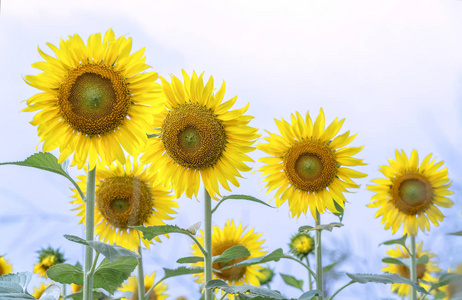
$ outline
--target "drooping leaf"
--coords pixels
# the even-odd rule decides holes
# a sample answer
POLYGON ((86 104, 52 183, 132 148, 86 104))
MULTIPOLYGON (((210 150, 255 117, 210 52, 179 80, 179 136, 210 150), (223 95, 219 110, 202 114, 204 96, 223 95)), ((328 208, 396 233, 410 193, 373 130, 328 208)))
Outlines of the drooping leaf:
POLYGON ((274 207, 265 202, 260 200, 256 198, 251 196, 238 194, 239 195, 231 195, 223 197, 212 210, 212 215, 222 203, 227 200, 246 200, 262 204, 268 207, 274 208, 274 207))
POLYGON ((462 236, 462 231, 457 231, 459 232, 449 233, 449 235, 459 236, 462 236))
POLYGON ((184 267, 178 267, 180 268, 172 269, 163 268, 164 272, 164 279, 177 276, 193 274, 202 273, 204 272, 204 269, 199 267, 190 268, 184 267))
POLYGON ((356 282, 364 284, 370 282, 387 284, 398 283, 405 283, 411 285, 416 288, 419 292, 427 294, 429 293, 417 283, 406 278, 398 276, 394 274, 384 273, 386 274, 352 274, 346 273, 346 275, 356 282))
POLYGON ((279 292, 264 288, 260 287, 257 287, 249 285, 244 285, 230 286, 225 282, 221 280, 209 280, 204 288, 211 289, 219 289, 230 294, 240 294, 249 293, 260 296, 267 297, 262 299, 288 300, 282 296, 279 292))
POLYGON ((189 235, 192 233, 187 229, 183 229, 175 225, 158 225, 156 226, 150 226, 146 227, 142 226, 128 226, 131 228, 137 229, 143 233, 143 238, 149 240, 151 240, 156 237, 160 235, 163 235, 171 233, 179 233, 189 235))
POLYGON ((244 246, 240 245, 236 245, 225 250, 222 254, 212 260, 217 263, 221 262, 225 262, 233 260, 238 258, 247 257, 251 255, 250 251, 244 246))
POLYGON ((53 280, 60 283, 67 284, 72 284, 72 283, 83 286, 83 274, 82 270, 77 268, 78 267, 66 263, 61 264, 57 264, 50 267, 46 272, 48 277, 53 280))
POLYGON ((138 264, 136 257, 122 256, 116 259, 111 263, 106 257, 97 268, 94 274, 94 288, 102 288, 106 290, 112 294, 116 291, 117 287, 121 285, 123 281, 127 279, 134 270, 138 264))
POLYGON ((332 222, 334 223, 331 223, 323 225, 322 224, 314 227, 308 225, 300 227, 299 230, 299 232, 306 232, 316 230, 327 230, 331 232, 335 227, 340 227, 345 226, 341 223, 337 222, 332 222))
POLYGON ((447 295, 446 294, 444 291, 440 291, 438 292, 434 295, 433 300, 441 300, 445 298, 446 298, 447 295))
POLYGON ((339 218, 339 222, 342 222, 344 214, 344 208, 341 206, 335 201, 334 202, 335 207, 338 212, 336 213, 332 213, 339 218))
POLYGON ((309 300, 313 299, 313 297, 322 295, 320 294, 322 293, 318 290, 313 290, 306 292, 301 295, 297 300, 309 300))
POLYGON ((55 173, 61 175, 70 180, 73 185, 80 191, 80 189, 74 180, 67 173, 58 162, 58 159, 52 154, 48 152, 40 152, 32 155, 27 158, 23 161, 15 162, 10 162, 0 163, 0 165, 14 165, 30 167, 36 168, 55 173))
POLYGON ((39 299, 40 300, 58 300, 60 297, 61 293, 61 289, 58 285, 54 284, 51 284, 51 285, 47 287, 45 291, 44 291, 39 299))
POLYGON ((228 266, 222 269, 223 270, 233 267, 242 267, 257 264, 263 263, 271 261, 278 261, 282 258, 289 257, 285 255, 284 254, 281 248, 279 248, 267 255, 260 257, 251 258, 238 263, 231 266, 228 266))
POLYGON ((22 299, 23 300, 35 300, 36 298, 27 293, 27 287, 31 279, 31 272, 20 272, 22 273, 9 274, 0 276, 0 300, 22 299))
POLYGON ((189 257, 185 257, 181 258, 176 261, 178 263, 186 264, 187 263, 195 263, 199 262, 204 261, 204 259, 203 257, 195 256, 191 256, 189 257))
POLYGON ((280 273, 281 276, 284 282, 288 285, 296 288, 301 290, 303 293, 303 280, 299 280, 294 277, 290 275, 280 273))

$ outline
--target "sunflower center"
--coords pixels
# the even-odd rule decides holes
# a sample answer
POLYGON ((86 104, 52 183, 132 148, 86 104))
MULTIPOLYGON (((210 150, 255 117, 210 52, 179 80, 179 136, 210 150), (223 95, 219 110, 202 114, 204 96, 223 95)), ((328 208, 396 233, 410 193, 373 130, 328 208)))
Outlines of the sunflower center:
MULTIPOLYGON (((410 272, 408 267, 403 265, 400 265, 398 271, 399 275, 408 279, 410 279, 410 272)), ((421 279, 424 277, 426 270, 426 268, 425 264, 418 264, 416 270, 417 268, 417 279, 421 279)))
MULTIPOLYGON (((244 276, 246 272, 246 266, 240 267, 232 267, 225 270, 221 270, 221 269, 238 263, 247 259, 249 257, 244 257, 235 259, 225 262, 213 263, 213 268, 222 271, 219 273, 215 273, 219 278, 224 280, 231 281, 236 281, 240 280, 244 276)), ((233 243, 223 243, 225 244, 215 246, 212 251, 214 256, 222 254, 227 249, 237 245, 233 243)))
POLYGON ((283 159, 283 164, 285 173, 290 182, 300 190, 312 192, 317 192, 326 188, 335 178, 337 171, 337 162, 334 153, 328 146, 317 141, 309 140, 304 140, 296 143, 288 150, 283 159))
POLYGON ((63 81, 59 90, 58 97, 58 103, 63 117, 70 125, 73 129, 90 136, 106 134, 114 130, 121 124, 127 116, 130 105, 130 95, 126 81, 122 75, 104 64, 92 63, 80 65, 80 66, 70 71, 68 75, 63 81))
POLYGON ((398 178, 392 186, 392 194, 396 207, 402 212, 409 215, 414 215, 426 210, 431 205, 433 196, 432 184, 423 175, 416 173, 405 173, 398 178))
POLYGON ((106 220, 112 225, 119 228, 126 228, 129 226, 139 226, 148 220, 152 213, 153 209, 153 201, 150 190, 145 183, 136 177, 112 177, 104 179, 96 192, 96 203, 100 211, 106 220))
POLYGON ((309 252, 312 248, 312 241, 306 237, 304 236, 297 238, 294 242, 294 246, 297 250, 297 252, 301 253, 305 253, 309 252))
POLYGON ((168 113, 162 125, 162 140, 167 154, 177 163, 185 168, 198 169, 205 169, 214 165, 221 156, 225 148, 227 138, 225 130, 220 120, 215 117, 210 109, 196 103, 188 103, 175 108, 168 113))

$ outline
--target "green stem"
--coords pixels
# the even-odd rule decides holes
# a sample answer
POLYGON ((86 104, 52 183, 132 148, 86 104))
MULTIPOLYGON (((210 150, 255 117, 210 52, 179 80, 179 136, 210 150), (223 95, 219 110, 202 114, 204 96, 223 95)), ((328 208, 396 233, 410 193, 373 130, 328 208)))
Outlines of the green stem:
MULTIPOLYGON (((316 288, 320 291, 321 295, 316 298, 319 300, 323 300, 323 285, 322 278, 323 274, 321 248, 321 230, 316 230, 315 237, 315 245, 316 267, 316 288)), ((320 226, 320 214, 318 210, 316 212, 316 220, 315 222, 316 226, 320 226)))
POLYGON ((91 268, 89 272, 93 275, 96 268, 96 266, 100 253, 98 252, 96 252, 96 254, 92 264, 91 268))
POLYGON ((66 295, 66 284, 62 284, 62 298, 64 299, 66 295))
POLYGON ((351 281, 343 286, 338 290, 334 293, 330 299, 331 300, 341 291, 350 285, 351 285, 357 281, 352 280, 351 281))
MULTIPOLYGON (((411 253, 410 276, 411 281, 417 282, 417 276, 416 255, 416 248, 415 235, 410 234, 410 244, 411 242, 410 249, 411 253)), ((415 288, 416 287, 411 286, 410 297, 411 300, 417 300, 417 292, 415 288)))
POLYGON ((143 264, 142 255, 141 242, 141 238, 140 240, 140 245, 138 248, 138 255, 139 253, 137 272, 138 270, 138 299, 141 300, 145 300, 145 288, 144 277, 143 264))
MULTIPOLYGON (((308 269, 308 285, 309 291, 312 290, 312 278, 311 274, 308 269)), ((306 258, 306 266, 307 264, 308 268, 310 268, 310 264, 309 260, 308 255, 304 258, 306 258)))
MULTIPOLYGON (((95 184, 96 166, 94 169, 88 172, 87 179, 87 193, 85 199, 85 235, 86 241, 93 241, 94 237, 94 217, 95 195, 95 184)), ((92 300, 93 279, 93 275, 90 271, 92 265, 93 259, 93 249, 89 246, 85 246, 84 277, 83 296, 83 300, 92 300)))
POLYGON ((299 260, 293 257, 289 256, 285 256, 281 258, 284 258, 289 259, 294 261, 298 263, 307 269, 310 274, 316 279, 316 273, 312 271, 312 269, 310 267, 299 260))
MULTIPOLYGON (((205 280, 204 284, 205 284, 212 279, 212 227, 211 223, 212 219, 211 206, 211 198, 207 190, 204 187, 204 237, 205 251, 206 253, 204 257, 204 264, 205 280)), ((205 289, 205 300, 212 300, 212 289, 205 289)))
POLYGON ((157 283, 152 286, 151 287, 145 294, 144 297, 145 295, 145 299, 148 299, 150 294, 154 289, 157 285, 159 285, 162 281, 166 279, 164 276, 162 279, 160 279, 157 283))

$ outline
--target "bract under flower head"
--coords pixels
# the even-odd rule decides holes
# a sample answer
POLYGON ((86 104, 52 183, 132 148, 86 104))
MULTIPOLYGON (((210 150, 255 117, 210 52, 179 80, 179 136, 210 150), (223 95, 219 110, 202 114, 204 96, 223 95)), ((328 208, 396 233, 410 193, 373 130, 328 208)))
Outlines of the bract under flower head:
POLYGON ((38 134, 43 145, 43 151, 50 151, 59 147, 61 154, 59 158, 60 163, 74 153, 71 165, 77 165, 80 169, 88 162, 91 170, 99 160, 108 165, 117 159, 122 163, 126 162, 122 148, 132 155, 136 155, 145 144, 147 139, 146 132, 150 131, 150 125, 155 113, 163 108, 163 97, 159 97, 162 88, 155 81, 158 76, 156 72, 139 73, 149 68, 145 63, 144 48, 130 55, 133 40, 122 36, 116 39, 112 30, 108 30, 103 39, 100 33, 91 35, 86 45, 78 35, 69 36, 69 40, 61 40, 59 47, 47 43, 57 57, 50 56, 39 50, 40 54, 47 62, 35 62, 32 66, 45 72, 32 76, 25 76, 26 83, 43 91, 27 100, 27 107, 22 111, 39 111, 30 124, 38 126, 38 134))

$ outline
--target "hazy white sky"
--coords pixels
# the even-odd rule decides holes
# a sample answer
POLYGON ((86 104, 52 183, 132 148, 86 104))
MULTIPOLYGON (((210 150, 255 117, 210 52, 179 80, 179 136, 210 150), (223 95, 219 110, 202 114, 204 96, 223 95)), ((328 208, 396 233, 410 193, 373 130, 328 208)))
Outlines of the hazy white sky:
MULTIPOLYGON (((367 166, 357 169, 368 174, 368 178, 360 181, 363 189, 350 195, 343 228, 324 235, 327 246, 350 252, 353 258, 340 268, 350 272, 379 272, 386 247, 376 248, 377 244, 391 237, 374 217, 375 210, 365 207, 373 193, 363 190, 368 180, 378 176, 377 167, 387 162, 397 148, 409 152, 416 147, 423 156, 432 152, 441 160, 445 160, 456 191, 460 189, 462 174, 460 170, 461 123, 462 5, 461 1, 287 1, 74 1, 40 1, 2 0, 0 20, 0 141, 0 161, 22 160, 34 152, 39 140, 35 128, 28 123, 34 114, 18 112, 26 106, 20 102, 38 92, 24 83, 22 76, 38 73, 29 65, 42 60, 37 51, 38 46, 50 53, 45 43, 59 44, 59 39, 77 33, 85 39, 91 34, 113 28, 117 37, 124 34, 133 38, 135 50, 146 46, 147 63, 162 76, 195 70, 214 76, 216 84, 226 79, 228 99, 238 94, 237 108, 250 103, 248 114, 254 115, 253 126, 273 132, 277 131, 273 118, 288 118, 295 110, 304 113, 309 110, 315 117, 322 106, 326 114, 326 123, 338 117, 347 118, 342 131, 359 132, 353 146, 366 145, 358 156, 365 159, 367 166)), ((63 178, 36 170, 3 165, 0 169, 0 253, 6 253, 16 272, 30 270, 36 259, 34 251, 46 246, 61 247, 72 262, 82 257, 82 251, 62 238, 62 234, 81 234, 82 230, 71 210, 69 184, 63 178)), ((287 204, 275 210, 243 202, 228 202, 214 215, 214 224, 222 226, 229 217, 262 231, 267 252, 282 246, 286 251, 289 237, 300 226, 313 223, 312 217, 289 219, 287 204)), ((420 235, 417 239, 425 242, 424 247, 439 253, 443 269, 458 261, 454 248, 462 243, 443 234, 462 228, 461 203, 456 194, 454 209, 442 211, 448 216, 441 228, 432 229, 429 235, 420 235), (442 241, 453 250, 443 249, 442 241)), ((159 246, 146 258, 147 270, 161 271, 161 266, 174 268, 176 259, 190 252, 189 241, 182 237, 173 237, 159 246), (183 247, 178 253, 171 251, 183 247)), ((195 200, 179 199, 180 207, 176 223, 182 226, 188 226, 202 219, 202 205, 195 200)), ((250 194, 266 201, 271 200, 272 194, 265 196, 258 172, 246 174, 241 186, 233 192, 250 194)), ((358 295, 379 291, 386 297, 389 287, 356 285, 344 290, 342 299, 358 299, 358 295)), ((190 276, 166 282, 176 288, 170 292, 172 296, 187 295, 194 286, 190 276)), ((289 262, 273 265, 281 272, 305 279, 305 272, 289 262)), ((279 277, 273 287, 294 297, 299 294, 294 288, 285 288, 279 277)), ((264 155, 256 150, 252 155, 256 159, 264 155)), ((326 216, 325 221, 335 221, 334 216, 326 216)), ((79 170, 70 170, 72 174, 79 174, 79 170)))

